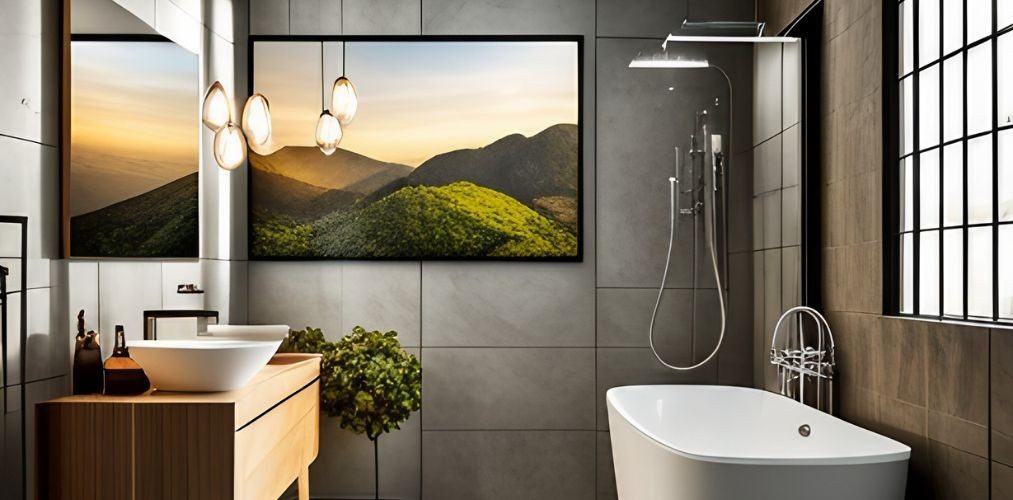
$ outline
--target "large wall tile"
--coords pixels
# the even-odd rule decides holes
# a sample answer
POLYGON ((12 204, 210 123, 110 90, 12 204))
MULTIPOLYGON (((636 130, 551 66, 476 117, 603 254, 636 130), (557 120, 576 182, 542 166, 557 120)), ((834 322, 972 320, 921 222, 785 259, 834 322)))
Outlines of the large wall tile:
MULTIPOLYGON (((29 259, 29 287, 48 286, 48 262, 43 262, 39 259, 53 259, 59 257, 59 205, 56 201, 60 197, 59 174, 59 158, 58 149, 0 135, 0 179, 4 180, 0 185, 0 214, 24 216, 28 217, 27 255, 29 259)), ((3 257, 17 257, 21 253, 17 245, 6 244, 3 257)))
POLYGON ((993 329, 991 333, 991 396, 991 433, 992 459, 1013 467, 1013 400, 1010 396, 1013 392, 1013 332, 1001 329, 993 329))
POLYGON ((754 170, 753 181, 754 181, 753 194, 759 194, 769 192, 780 188, 782 184, 782 136, 778 134, 756 146, 754 150, 753 166, 754 170))
POLYGON ((422 343, 427 347, 460 346, 594 346, 594 275, 590 263, 428 263, 423 263, 422 296, 422 343))
MULTIPOLYGON (((695 121, 691 110, 710 109, 712 130, 725 130, 727 117, 713 108, 714 90, 726 88, 723 78, 718 72, 694 72, 674 70, 630 70, 627 65, 638 51, 650 49, 653 41, 603 39, 598 42, 598 64, 597 211, 598 285, 613 287, 656 287, 658 270, 664 263, 669 234, 670 189, 668 178, 674 175, 676 162, 675 146, 680 147, 685 179, 689 177, 688 148, 695 121)), ((692 278, 692 240, 681 238, 674 252, 670 286, 690 287, 692 278)), ((683 235, 691 225, 689 217, 681 216, 680 224, 683 235)))
POLYGON ((597 4, 597 35, 604 37, 641 37, 659 40, 668 34, 678 30, 687 16, 687 0, 599 0, 597 4))
MULTIPOLYGON (((646 347, 650 346, 648 337, 652 311, 656 302, 658 293, 658 289, 632 289, 602 288, 598 290, 597 313, 597 346, 602 347, 646 347)), ((660 351, 673 356, 686 352, 690 345, 693 328, 693 289, 667 289, 662 296, 655 325, 655 341, 660 351)))
POLYGON ((781 134, 782 142, 782 163, 781 186, 786 187, 799 184, 801 177, 801 125, 795 125, 788 128, 781 134))
POLYGON ((341 322, 342 264, 338 262, 249 262, 249 289, 254 292, 249 295, 249 323, 254 324, 286 324, 295 329, 301 329, 307 326, 322 328, 328 340, 337 340, 344 335, 341 322))
POLYGON ((782 102, 782 49, 781 44, 764 43, 755 45, 754 76, 754 83, 753 98, 755 105, 753 116, 753 144, 757 145, 782 131, 782 120, 781 116, 782 102))
POLYGON ((139 340, 143 338, 143 311, 160 309, 162 304, 161 269, 161 262, 151 261, 104 261, 99 263, 99 306, 101 310, 100 336, 104 356, 111 355, 115 342, 115 325, 123 325, 127 340, 139 340))
MULTIPOLYGON (((373 444, 367 437, 340 428, 336 420, 322 413, 320 424, 320 442, 319 455, 310 467, 310 491, 314 497, 331 498, 367 498, 373 495, 374 489, 373 444)), ((397 430, 379 437, 380 487, 380 498, 418 499, 421 480, 421 432, 418 413, 413 415, 397 430)))
POLYGON ((194 284, 199 288, 203 289, 201 266, 200 261, 167 261, 162 263, 162 308, 167 309, 202 309, 204 305, 204 294, 181 294, 177 292, 179 284, 194 284))
POLYGON ((756 249, 770 249, 780 247, 782 243, 782 191, 777 190, 757 196, 754 206, 754 221, 758 218, 761 225, 754 228, 754 242, 760 246, 756 249))
POLYGON ((727 322, 725 338, 718 356, 719 369, 718 374, 720 383, 726 385, 752 386, 753 377, 753 321, 754 317, 753 264, 753 254, 749 252, 729 254, 728 271, 727 322))
POLYGON ((801 71, 802 67, 802 54, 801 43, 783 43, 782 48, 782 94, 781 127, 785 129, 799 122, 801 117, 802 79, 801 71))
POLYGON ((752 192, 754 171, 752 150, 745 153, 739 152, 734 154, 728 169, 728 191, 727 226, 728 238, 727 248, 730 253, 747 251, 752 249, 752 241, 754 229, 752 216, 753 208, 753 201, 752 192))
POLYGON ((391 34, 420 34, 422 24, 421 15, 421 2, 416 0, 343 0, 344 29, 346 34, 355 35, 366 34, 370 35, 391 34))
POLYGON ((0 19, 0 67, 5 68, 5 75, 0 82, 0 134, 55 146, 58 142, 59 76, 59 34, 58 9, 61 4, 54 2, 17 2, 5 2, 3 15, 0 19))
POLYGON ((27 338, 25 348, 25 372, 26 382, 34 381, 66 374, 70 365, 69 353, 66 347, 68 332, 63 321, 66 304, 62 294, 66 293, 66 288, 44 288, 28 290, 28 307, 27 338))
POLYGON ((255 35, 265 35, 288 34, 290 22, 289 17, 289 2, 280 0, 250 0, 250 34, 255 35))
POLYGON ((611 448, 610 433, 599 431, 597 434, 596 489, 596 494, 595 498, 598 500, 615 500, 617 496, 614 465, 611 448))
POLYGON ((460 429, 594 429, 594 391, 595 351, 590 348, 486 348, 424 348, 423 406, 425 410, 423 425, 424 430, 460 429))
MULTIPOLYGON (((677 372, 662 366, 649 348, 599 348, 597 354, 597 429, 608 430, 608 422, 606 410, 605 395, 608 389, 619 386, 651 384, 716 383, 718 362, 712 361, 702 367, 688 372, 677 372)), ((668 363, 684 363, 689 359, 668 359, 668 363)))
POLYGON ((989 333, 987 329, 972 327, 948 325, 940 325, 929 335, 928 354, 928 366, 931 367, 933 383, 929 384, 928 398, 929 420, 928 436, 957 449, 982 456, 987 456, 988 438, 987 432, 989 396, 989 375, 988 371, 989 333))
POLYGON ((18 292, 7 295, 6 301, 7 309, 7 335, 6 356, 2 364, 6 374, 4 381, 8 387, 22 383, 21 371, 22 363, 21 349, 22 343, 21 332, 23 323, 27 333, 27 314, 22 314, 21 306, 24 301, 24 292, 18 292))
POLYGON ((362 326, 368 330, 397 331, 400 342, 405 346, 420 346, 421 315, 420 311, 421 289, 421 278, 420 262, 348 262, 343 264, 341 297, 342 309, 342 332, 348 333, 356 326, 362 326))
POLYGON ((306 35, 332 35, 341 34, 342 21, 341 14, 343 0, 291 0, 290 5, 291 34, 306 35))
POLYGON ((1008 466, 997 462, 992 462, 991 467, 992 473, 991 500, 1013 500, 1013 467, 1008 466))
POLYGON ((424 431, 423 468, 423 498, 465 498, 477 500, 517 499, 544 500, 588 499, 594 497, 595 451, 596 432, 591 431, 424 431))
POLYGON ((931 475, 929 480, 933 494, 932 498, 943 500, 984 499, 989 498, 989 460, 935 442, 930 440, 929 456, 931 475))
POLYGON ((424 0, 422 4, 423 12, 423 34, 438 34, 594 34, 594 2, 590 0, 513 0, 509 2, 498 0, 424 0))

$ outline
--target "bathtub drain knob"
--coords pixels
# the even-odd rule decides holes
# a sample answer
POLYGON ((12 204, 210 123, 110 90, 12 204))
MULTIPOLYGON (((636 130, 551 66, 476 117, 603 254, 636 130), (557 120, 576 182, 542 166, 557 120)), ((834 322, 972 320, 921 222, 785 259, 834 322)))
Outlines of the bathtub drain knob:
POLYGON ((802 424, 798 429, 799 434, 803 437, 807 437, 810 436, 811 432, 811 427, 807 424, 802 424))

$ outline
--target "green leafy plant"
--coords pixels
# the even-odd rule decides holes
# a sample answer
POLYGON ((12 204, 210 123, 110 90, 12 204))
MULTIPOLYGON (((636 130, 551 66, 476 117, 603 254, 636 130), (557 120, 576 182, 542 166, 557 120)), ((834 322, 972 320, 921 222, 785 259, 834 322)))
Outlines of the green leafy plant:
MULTIPOLYGON (((337 418, 339 426, 347 430, 365 435, 374 443, 374 461, 378 466, 378 453, 377 440, 381 434, 400 428, 400 424, 421 407, 421 363, 415 356, 403 350, 395 332, 368 331, 357 325, 350 334, 335 342, 327 342, 320 329, 309 327, 303 330, 293 331, 282 345, 281 352, 319 353, 323 355, 321 362, 321 407, 329 416, 337 418)), ((376 473, 376 498, 378 498, 378 467, 376 473)))

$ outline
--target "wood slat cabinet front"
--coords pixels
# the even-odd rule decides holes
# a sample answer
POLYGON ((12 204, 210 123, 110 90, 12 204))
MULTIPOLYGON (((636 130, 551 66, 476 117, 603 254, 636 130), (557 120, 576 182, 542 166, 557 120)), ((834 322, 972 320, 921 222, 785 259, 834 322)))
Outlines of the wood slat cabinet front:
POLYGON ((37 499, 169 500, 276 499, 297 479, 300 498, 308 498, 308 467, 318 454, 319 402, 319 357, 314 355, 276 355, 248 386, 238 391, 211 394, 153 393, 133 397, 71 396, 39 404, 36 411, 37 467, 37 499))

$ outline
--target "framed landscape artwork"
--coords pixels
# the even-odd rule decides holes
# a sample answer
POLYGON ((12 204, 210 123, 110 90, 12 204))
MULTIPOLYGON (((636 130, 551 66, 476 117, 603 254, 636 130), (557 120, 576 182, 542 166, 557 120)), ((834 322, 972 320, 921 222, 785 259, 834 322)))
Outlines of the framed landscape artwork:
POLYGON ((270 102, 274 143, 260 154, 249 151, 249 255, 255 259, 381 259, 580 260, 582 255, 581 37, 309 37, 251 36, 251 92, 263 93, 270 102), (359 104, 353 120, 342 127, 343 137, 336 151, 327 156, 315 145, 314 130, 334 80, 343 74, 354 84, 359 104))
POLYGON ((70 162, 64 169, 64 226, 70 242, 66 247, 70 257, 114 257, 197 258, 199 242, 198 228, 199 100, 197 56, 162 37, 141 35, 75 36, 71 40, 70 137, 70 162))

